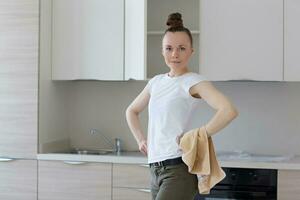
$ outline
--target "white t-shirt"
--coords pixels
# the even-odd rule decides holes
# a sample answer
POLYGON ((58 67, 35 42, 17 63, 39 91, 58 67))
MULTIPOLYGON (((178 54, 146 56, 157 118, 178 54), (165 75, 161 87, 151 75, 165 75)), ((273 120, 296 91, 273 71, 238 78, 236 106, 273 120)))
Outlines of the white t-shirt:
POLYGON ((151 163, 173 158, 180 157, 182 153, 176 141, 177 136, 189 130, 188 124, 191 119, 190 118, 193 113, 193 109, 200 100, 199 98, 195 98, 190 95, 189 90, 192 86, 207 79, 201 75, 193 72, 189 72, 177 77, 171 77, 166 74, 157 75, 150 80, 146 86, 149 90, 150 94, 150 99, 148 107, 149 118, 148 123, 148 135, 147 139, 148 145, 148 163, 151 163))

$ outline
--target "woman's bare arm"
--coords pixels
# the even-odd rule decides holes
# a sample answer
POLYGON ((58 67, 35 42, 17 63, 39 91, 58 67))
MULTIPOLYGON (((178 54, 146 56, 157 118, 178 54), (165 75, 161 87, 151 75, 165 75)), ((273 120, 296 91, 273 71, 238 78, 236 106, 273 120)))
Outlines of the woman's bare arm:
POLYGON ((205 127, 207 131, 208 136, 211 136, 219 131, 229 124, 232 120, 238 116, 238 112, 237 110, 233 105, 228 98, 219 91, 208 81, 204 81, 197 84, 190 88, 190 94, 193 96, 197 96, 202 98, 213 108, 217 111, 210 121, 205 125, 205 127))
POLYGON ((143 111, 145 109, 149 102, 150 96, 150 94, 147 87, 146 86, 143 90, 128 107, 126 110, 126 117, 128 125, 138 144, 139 148, 140 151, 146 155, 147 155, 147 142, 144 136, 144 134, 140 124, 139 115, 139 113, 143 111))

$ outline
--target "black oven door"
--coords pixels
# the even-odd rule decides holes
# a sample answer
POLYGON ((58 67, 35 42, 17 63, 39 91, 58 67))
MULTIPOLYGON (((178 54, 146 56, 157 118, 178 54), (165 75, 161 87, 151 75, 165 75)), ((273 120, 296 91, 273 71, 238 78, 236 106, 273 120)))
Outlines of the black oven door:
POLYGON ((261 169, 239 168, 223 168, 226 174, 225 178, 211 189, 210 194, 206 195, 200 195, 198 194, 195 198, 195 200, 257 200, 277 200, 277 170, 273 169, 261 169))
POLYGON ((262 187, 258 188, 256 187, 234 186, 234 187, 226 185, 217 185, 211 190, 210 194, 206 195, 197 195, 194 200, 276 200, 276 191, 277 190, 272 187, 262 187))

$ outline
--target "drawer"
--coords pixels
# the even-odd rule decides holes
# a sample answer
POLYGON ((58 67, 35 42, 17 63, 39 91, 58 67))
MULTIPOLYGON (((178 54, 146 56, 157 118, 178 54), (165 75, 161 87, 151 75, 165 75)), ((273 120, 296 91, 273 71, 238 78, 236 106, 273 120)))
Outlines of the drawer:
POLYGON ((38 165, 36 160, 29 160, 15 159, 15 160, 0 162, 0 200, 32 200, 37 199, 37 169, 38 165))
POLYGON ((146 188, 150 188, 150 175, 149 166, 147 165, 127 164, 113 164, 113 187, 119 187, 146 188))
POLYGON ((146 189, 130 188, 113 188, 113 200, 151 200, 151 194, 150 189, 146 189))
POLYGON ((111 186, 111 164, 105 163, 82 162, 62 161, 39 161, 38 178, 38 186, 39 200, 99 200, 111 200, 111 195, 112 191, 111 186))
POLYGON ((278 181, 277 192, 278 200, 291 200, 300 199, 300 171, 296 170, 278 170, 278 181))

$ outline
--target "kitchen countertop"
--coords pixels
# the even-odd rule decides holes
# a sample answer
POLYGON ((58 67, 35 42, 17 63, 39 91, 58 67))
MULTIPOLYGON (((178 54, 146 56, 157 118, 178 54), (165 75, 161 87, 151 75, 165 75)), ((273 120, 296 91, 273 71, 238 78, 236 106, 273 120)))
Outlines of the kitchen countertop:
MULTIPOLYGON (((218 158, 219 164, 223 167, 251 168, 277 169, 296 170, 300 170, 300 156, 294 156, 287 158, 278 157, 274 157, 275 162, 264 156, 257 155, 253 155, 250 157, 246 157, 242 155, 238 155, 235 153, 231 154, 225 153, 227 154, 218 154, 218 158)), ((37 159, 40 160, 45 160, 68 161, 93 162, 115 163, 132 164, 147 164, 147 158, 139 152, 121 152, 119 155, 112 153, 105 155, 84 155, 72 154, 56 153, 52 153, 38 154, 37 159)))
POLYGON ((142 153, 135 151, 131 152, 121 152, 118 156, 116 153, 112 153, 104 155, 90 155, 78 154, 58 153, 54 153, 38 154, 37 159, 40 160, 51 160, 70 161, 74 161, 95 162, 100 162, 113 163, 142 164, 147 164, 147 159, 146 157, 142 155, 142 153))

